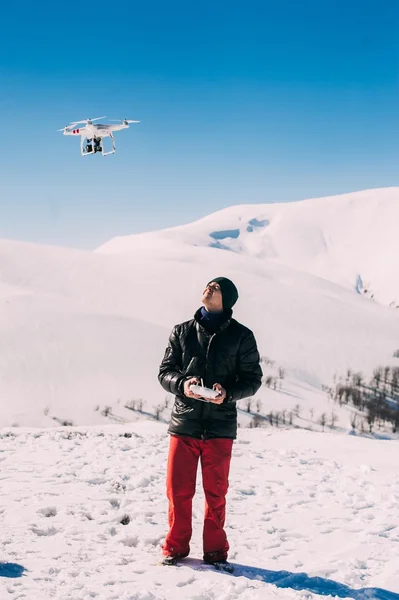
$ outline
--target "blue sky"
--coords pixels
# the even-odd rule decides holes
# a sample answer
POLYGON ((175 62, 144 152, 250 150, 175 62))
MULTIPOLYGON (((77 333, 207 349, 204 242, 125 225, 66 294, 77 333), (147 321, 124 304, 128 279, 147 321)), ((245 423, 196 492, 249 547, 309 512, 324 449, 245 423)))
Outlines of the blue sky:
POLYGON ((196 3, 175 1, 58 3, 18 1, 2 7, 2 34, 0 38, 0 104, 2 123, 0 198, 0 237, 93 249, 111 237, 186 223, 231 204, 287 201, 371 188, 399 185, 399 68, 399 2, 395 0, 276 0, 196 3), (55 131, 71 121, 100 116, 137 119, 142 122, 116 135, 116 155, 80 157, 79 141, 55 131))

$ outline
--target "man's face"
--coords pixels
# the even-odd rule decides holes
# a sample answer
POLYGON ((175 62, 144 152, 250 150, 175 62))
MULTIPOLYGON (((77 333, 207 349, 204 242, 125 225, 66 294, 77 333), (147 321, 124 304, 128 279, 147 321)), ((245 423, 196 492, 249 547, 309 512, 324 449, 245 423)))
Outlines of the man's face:
POLYGON ((214 282, 210 282, 204 290, 202 298, 202 302, 207 310, 212 311, 223 311, 223 305, 221 289, 218 283, 214 282))

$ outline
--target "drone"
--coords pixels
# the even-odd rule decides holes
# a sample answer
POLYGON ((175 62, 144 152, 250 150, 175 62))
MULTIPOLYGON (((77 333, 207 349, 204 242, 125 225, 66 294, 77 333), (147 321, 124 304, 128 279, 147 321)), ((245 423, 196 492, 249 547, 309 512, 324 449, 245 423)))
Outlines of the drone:
POLYGON ((61 129, 56 131, 63 131, 64 135, 81 136, 81 152, 82 156, 92 155, 100 151, 103 156, 115 153, 115 141, 113 133, 129 127, 131 123, 139 123, 139 121, 124 119, 118 120, 114 119, 110 120, 118 124, 111 124, 93 123, 107 117, 104 116, 93 119, 87 119, 73 122, 61 129), (111 150, 106 151, 104 147, 104 138, 109 137, 113 146, 111 150), (80 128, 78 126, 83 124, 80 128))

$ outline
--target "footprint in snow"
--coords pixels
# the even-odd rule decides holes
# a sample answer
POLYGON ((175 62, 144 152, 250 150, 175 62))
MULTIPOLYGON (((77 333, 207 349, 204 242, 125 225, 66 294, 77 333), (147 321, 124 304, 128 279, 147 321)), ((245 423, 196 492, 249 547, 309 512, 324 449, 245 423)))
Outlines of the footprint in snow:
POLYGON ((46 507, 39 510, 38 513, 45 517, 49 518, 50 517, 54 517, 57 515, 57 511, 56 507, 52 506, 50 507, 46 507))
POLYGON ((238 489, 237 491, 242 494, 245 495, 256 495, 256 491, 255 488, 250 487, 248 488, 238 489))
POLYGON ((176 587, 184 587, 184 586, 193 584, 196 580, 196 578, 192 576, 186 580, 175 583, 176 587))
POLYGON ((54 528, 56 527, 51 526, 47 528, 42 528, 35 526, 37 525, 32 525, 31 527, 30 525, 30 530, 37 535, 41 537, 42 536, 52 536, 58 533, 58 529, 54 528))
POLYGON ((95 478, 93 478, 86 480, 86 483, 90 485, 101 485, 106 483, 106 479, 99 477, 95 478))
POLYGON ((122 540, 122 544, 128 547, 137 547, 139 541, 137 536, 131 536, 127 537, 122 540))
POLYGON ((119 509, 120 507, 120 501, 117 499, 110 499, 109 502, 111 504, 112 508, 119 509))
POLYGON ((130 517, 127 515, 123 515, 119 522, 123 525, 128 525, 130 522, 130 517))
POLYGON ((120 481, 113 481, 115 482, 111 482, 110 485, 112 490, 118 492, 125 492, 126 490, 126 484, 120 481))

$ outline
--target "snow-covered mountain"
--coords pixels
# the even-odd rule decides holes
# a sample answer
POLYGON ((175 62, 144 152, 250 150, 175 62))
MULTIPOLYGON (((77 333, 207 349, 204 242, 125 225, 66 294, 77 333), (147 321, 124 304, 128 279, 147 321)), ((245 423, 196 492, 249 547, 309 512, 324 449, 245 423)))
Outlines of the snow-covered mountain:
MULTIPOLYGON (((397 190, 378 190, 361 194, 282 205, 235 206, 187 226, 112 240, 94 253, 4 240, 0 244, 0 425, 47 426, 69 421, 84 425, 147 418, 156 413, 167 421, 170 409, 165 408, 165 395, 156 378, 172 324, 190 318, 199 304, 204 285, 215 276, 226 275, 235 281, 241 294, 234 315, 254 330, 261 354, 286 370, 281 392, 262 387, 257 397, 264 412, 300 405, 315 416, 305 420, 316 421, 323 411, 333 410, 320 386, 331 383, 334 374, 344 374, 348 367, 370 373, 377 365, 396 364, 392 354, 399 346, 399 312, 385 305, 395 299, 399 281, 395 269, 398 241, 392 234, 398 221, 397 190), (355 291, 356 276, 371 284, 379 303, 355 291), (141 398, 144 402, 143 412, 132 411, 141 398), (339 246, 339 224, 347 232, 339 246), (220 251, 221 244, 237 251, 220 251), (354 245, 350 247, 351 222, 354 245), (320 240, 330 239, 328 246, 320 240)), ((344 413, 338 425, 347 430, 350 421, 344 413)))
POLYGON ((396 260, 399 255, 399 188, 386 188, 289 203, 244 205, 227 208, 193 223, 157 232, 116 238, 103 245, 98 251, 109 253, 133 252, 139 250, 154 252, 165 246, 187 245, 218 248, 232 251, 261 259, 278 260, 296 269, 310 273, 372 297, 383 304, 399 307, 399 277, 396 260))

